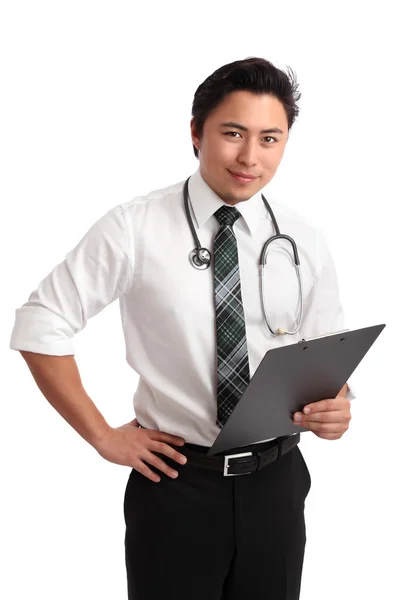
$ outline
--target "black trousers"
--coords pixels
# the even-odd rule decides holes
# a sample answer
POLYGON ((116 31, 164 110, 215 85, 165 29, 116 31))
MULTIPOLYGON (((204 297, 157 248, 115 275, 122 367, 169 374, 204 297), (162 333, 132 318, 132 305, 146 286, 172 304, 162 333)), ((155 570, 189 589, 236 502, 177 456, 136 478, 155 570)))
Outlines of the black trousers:
MULTIPOLYGON (((124 514, 126 527, 125 546, 128 593, 129 600, 299 600, 306 536, 304 513, 304 503, 311 486, 311 478, 299 447, 295 447, 260 471, 226 478, 220 473, 178 463, 162 454, 162 459, 180 473, 175 481, 149 464, 151 469, 161 476, 161 482, 154 483, 133 468, 130 474, 124 495, 124 514)), ((208 448, 191 444, 175 448, 185 455, 185 447, 205 453, 208 448)), ((253 446, 245 446, 222 454, 250 451, 253 446)), ((264 449, 275 444, 271 441, 256 445, 258 449, 264 449)))

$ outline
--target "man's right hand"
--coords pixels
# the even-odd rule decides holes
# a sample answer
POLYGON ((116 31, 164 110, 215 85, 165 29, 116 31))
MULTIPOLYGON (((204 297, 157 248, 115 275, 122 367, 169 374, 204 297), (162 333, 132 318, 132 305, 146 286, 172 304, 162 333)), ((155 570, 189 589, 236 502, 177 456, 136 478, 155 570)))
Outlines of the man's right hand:
POLYGON ((138 427, 137 418, 132 421, 117 428, 110 427, 100 440, 96 443, 95 448, 102 457, 111 462, 122 465, 130 466, 154 482, 160 482, 160 477, 149 468, 143 461, 152 465, 172 478, 176 478, 179 474, 169 467, 160 457, 156 456, 153 452, 165 455, 181 464, 185 464, 188 459, 167 444, 173 444, 181 447, 185 442, 182 438, 160 431, 141 428, 138 427))

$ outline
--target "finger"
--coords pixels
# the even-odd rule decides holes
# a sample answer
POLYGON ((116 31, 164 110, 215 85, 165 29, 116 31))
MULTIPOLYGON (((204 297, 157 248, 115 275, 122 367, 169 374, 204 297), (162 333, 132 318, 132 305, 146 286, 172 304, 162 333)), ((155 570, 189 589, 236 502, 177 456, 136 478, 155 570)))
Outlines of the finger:
POLYGON ((178 472, 166 464, 162 459, 151 452, 147 450, 142 454, 142 460, 144 460, 151 465, 155 467, 160 471, 163 472, 170 477, 174 479, 178 478, 178 472))
POLYGON ((343 423, 329 423, 311 422, 302 424, 302 426, 305 427, 314 432, 328 433, 333 434, 343 433, 344 429, 343 423))
POLYGON ((329 411, 325 412, 320 412, 302 416, 301 423, 319 422, 336 423, 341 423, 346 421, 347 419, 342 411, 329 411))
POLYGON ((341 438, 342 436, 338 434, 322 433, 315 433, 319 438, 329 440, 336 440, 341 438))
POLYGON ((332 411, 342 410, 349 407, 350 401, 346 398, 342 396, 337 396, 336 398, 330 399, 326 399, 313 403, 304 406, 303 411, 307 414, 311 414, 315 412, 319 412, 332 411))
POLYGON ((157 453, 166 455, 177 462, 184 465, 187 461, 187 459, 184 455, 172 448, 167 444, 163 442, 159 441, 153 441, 148 445, 147 449, 157 453))
POLYGON ((161 478, 160 477, 160 476, 155 473, 146 465, 143 462, 139 461, 139 462, 133 465, 133 468, 140 473, 146 477, 154 482, 159 482, 161 478))
POLYGON ((148 433, 149 438, 153 440, 160 440, 164 442, 170 443, 181 446, 184 445, 185 441, 184 439, 178 436, 175 436, 165 432, 160 431, 150 430, 148 433))

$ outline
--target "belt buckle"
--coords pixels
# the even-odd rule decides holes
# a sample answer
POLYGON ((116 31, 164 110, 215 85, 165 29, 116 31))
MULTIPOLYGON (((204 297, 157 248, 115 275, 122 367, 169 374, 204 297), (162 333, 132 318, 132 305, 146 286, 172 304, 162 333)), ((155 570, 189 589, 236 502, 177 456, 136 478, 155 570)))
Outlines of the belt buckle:
POLYGON ((249 474, 252 472, 240 473, 228 473, 229 463, 230 462, 228 462, 230 458, 235 458, 247 456, 251 456, 254 454, 251 452, 245 452, 245 453, 226 455, 224 457, 224 468, 223 475, 226 476, 231 476, 249 474))

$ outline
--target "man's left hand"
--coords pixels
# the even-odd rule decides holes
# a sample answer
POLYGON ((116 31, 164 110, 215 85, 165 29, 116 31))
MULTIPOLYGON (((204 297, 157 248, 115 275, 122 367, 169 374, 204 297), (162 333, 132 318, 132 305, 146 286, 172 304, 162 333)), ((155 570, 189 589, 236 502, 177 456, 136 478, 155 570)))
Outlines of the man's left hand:
POLYGON ((340 439, 344 433, 348 430, 351 418, 350 405, 350 400, 343 396, 337 396, 336 398, 323 400, 306 405, 303 409, 303 412, 298 412, 294 414, 293 422, 307 428, 320 438, 332 440, 340 439), (296 419, 297 415, 301 417, 301 421, 296 419))

